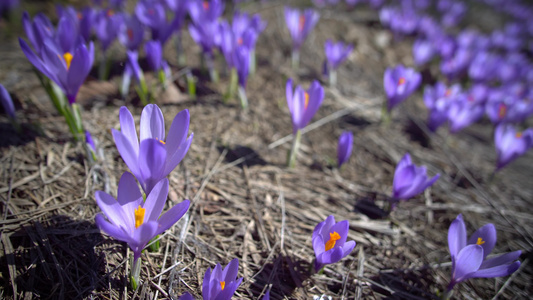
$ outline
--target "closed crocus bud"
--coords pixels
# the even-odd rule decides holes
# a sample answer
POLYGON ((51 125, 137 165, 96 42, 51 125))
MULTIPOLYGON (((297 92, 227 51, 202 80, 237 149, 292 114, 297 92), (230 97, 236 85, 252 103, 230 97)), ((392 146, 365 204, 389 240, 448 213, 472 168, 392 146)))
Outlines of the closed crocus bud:
POLYGON ((397 105, 405 100, 417 89, 421 82, 422 76, 412 68, 406 68, 402 65, 399 65, 394 68, 387 68, 384 74, 384 88, 388 101, 387 108, 389 112, 397 105))
POLYGON ((336 223, 333 215, 330 215, 327 219, 316 226, 313 232, 312 239, 313 247, 315 254, 315 271, 319 271, 321 269, 327 264, 335 263, 339 261, 350 253, 356 245, 356 241, 347 241, 347 238, 349 230, 349 222, 346 220, 336 223))
POLYGON ((289 7, 285 7, 285 20, 291 36, 293 43, 293 50, 298 50, 301 46, 305 40, 308 35, 317 23, 319 19, 319 13, 311 9, 307 9, 302 12, 297 9, 294 9, 289 7))
POLYGON ((350 157, 352 151, 353 145, 353 134, 350 132, 346 131, 341 134, 341 135, 339 139, 337 151, 338 164, 338 168, 340 168, 350 157))
POLYGON ((237 279, 238 269, 238 259, 234 258, 224 269, 220 264, 216 265, 214 269, 208 268, 204 276, 202 287, 202 295, 204 300, 230 300, 241 283, 243 278, 237 279))
POLYGON ((461 213, 450 225, 448 233, 448 243, 452 261, 452 273, 450 282, 448 286, 448 292, 450 292, 456 284, 471 278, 489 278, 507 276, 516 271, 520 265, 520 261, 517 260, 521 254, 521 250, 503 254, 487 259, 487 256, 491 253, 495 246, 497 237, 495 228, 493 224, 487 224, 480 228, 468 238, 464 221, 461 213))
POLYGON ((409 153, 406 153, 402 159, 401 159, 396 168, 393 181, 393 192, 392 197, 396 200, 407 200, 421 193, 435 182, 440 177, 440 173, 430 179, 427 176, 427 171, 425 166, 419 167, 412 163, 409 153))
POLYGON ((303 129, 307 125, 318 110, 324 98, 324 91, 319 82, 315 80, 306 92, 299 84, 295 89, 293 94, 293 83, 292 79, 288 79, 286 86, 286 93, 287 103, 292 117, 293 127, 293 132, 303 129))
POLYGON ((494 137, 497 154, 497 162, 496 171, 497 171, 504 167, 512 161, 522 155, 533 146, 533 129, 529 129, 522 131, 516 130, 512 125, 506 124, 501 124, 496 127, 494 137))
POLYGON ((13 119, 16 119, 15 110, 13 102, 11 97, 8 92, 2 84, 0 84, 0 102, 1 102, 4 109, 4 110, 9 117, 13 119))

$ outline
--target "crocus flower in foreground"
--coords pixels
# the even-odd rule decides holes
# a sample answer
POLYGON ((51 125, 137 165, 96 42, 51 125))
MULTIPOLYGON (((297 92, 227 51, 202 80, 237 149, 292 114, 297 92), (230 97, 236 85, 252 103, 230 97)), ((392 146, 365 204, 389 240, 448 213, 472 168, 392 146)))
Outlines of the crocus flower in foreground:
POLYGON ((521 263, 517 260, 521 254, 520 250, 500 255, 492 258, 486 259, 493 249, 496 243, 496 231, 493 224, 487 224, 480 228, 468 239, 465 224, 460 213, 457 218, 451 223, 448 233, 448 242, 452 263, 452 272, 450 284, 448 286, 449 293, 456 284, 471 278, 490 278, 510 275, 518 269, 521 263))
POLYGON ((517 131, 512 125, 502 124, 496 127, 494 136, 497 155, 497 161, 496 172, 515 159, 522 155, 533 146, 533 129, 529 129, 522 131, 517 131))
POLYGON ((188 150, 192 141, 193 133, 187 138, 190 120, 189 111, 185 109, 176 115, 171 125, 167 138, 165 140, 165 128, 163 114, 157 105, 149 104, 142 110, 140 125, 140 143, 138 138, 133 117, 129 110, 125 107, 121 107, 120 112, 120 123, 121 131, 112 128, 112 133, 118 150, 124 161, 131 171, 139 181, 146 194, 148 195, 158 181, 164 178, 181 162, 188 150))
POLYGON ((316 256, 315 263, 315 271, 319 271, 325 265, 335 263, 339 261, 350 253, 356 245, 356 241, 346 241, 349 229, 349 224, 348 220, 341 221, 336 223, 333 215, 330 215, 326 220, 318 224, 315 228, 312 236, 313 248, 316 256))
POLYGON ((5 112, 11 119, 15 119, 16 118, 14 105, 11 97, 8 92, 2 84, 0 84, 0 101, 3 107, 5 112))
POLYGON ((350 132, 346 131, 341 134, 341 135, 338 142, 337 154, 338 162, 338 167, 339 169, 342 165, 344 163, 348 160, 351 154, 353 146, 353 134, 350 132))
POLYGON ((161 214, 166 202, 168 194, 169 182, 166 178, 158 182, 147 196, 145 201, 132 174, 125 172, 120 179, 118 186, 117 199, 102 191, 97 191, 95 194, 96 202, 104 214, 97 214, 95 220, 97 225, 102 231, 118 240, 128 243, 134 254, 133 273, 133 277, 138 283, 138 277, 140 269, 139 259, 142 251, 151 239, 173 226, 188 210, 190 203, 188 199, 176 205, 162 215, 161 214))
POLYGON ((409 153, 406 153, 397 165, 394 176, 393 183, 393 193, 392 197, 396 200, 407 200, 419 194, 434 183, 440 176, 440 173, 428 180, 426 166, 418 167, 412 163, 409 153))
POLYGON ((394 68, 387 68, 384 74, 384 87, 388 101, 387 108, 389 112, 397 105, 406 99, 417 89, 421 82, 422 76, 412 68, 406 68, 402 65, 399 65, 394 68))
POLYGON ((237 279, 238 267, 238 259, 234 258, 223 270, 221 265, 217 264, 214 269, 208 268, 204 276, 202 287, 203 300, 230 300, 241 283, 243 278, 237 279))

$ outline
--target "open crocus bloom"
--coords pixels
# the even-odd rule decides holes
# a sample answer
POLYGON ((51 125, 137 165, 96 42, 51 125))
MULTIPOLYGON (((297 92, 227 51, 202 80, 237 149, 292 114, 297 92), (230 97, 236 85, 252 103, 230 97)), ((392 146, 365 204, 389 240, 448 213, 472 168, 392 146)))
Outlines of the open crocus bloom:
POLYGON ((306 92, 301 86, 297 86, 293 94, 293 83, 292 79, 289 79, 286 84, 286 97, 289 109, 292 117, 293 127, 293 132, 295 133, 299 130, 304 128, 310 121, 313 116, 315 115, 323 100, 324 96, 324 91, 319 82, 315 80, 306 92))
POLYGON ((131 173, 125 172, 120 179, 118 187, 117 199, 102 191, 97 191, 95 194, 96 202, 105 215, 98 214, 95 219, 97 225, 102 231, 118 240, 128 243, 134 254, 134 262, 139 258, 143 249, 149 241, 169 228, 179 220, 189 208, 190 203, 188 199, 176 205, 161 216, 161 213, 165 205, 168 194, 169 182, 166 178, 158 182, 144 201, 135 179, 131 173))
POLYGON ((388 103, 387 107, 389 111, 394 107, 408 98, 419 86, 422 78, 420 74, 413 69, 404 67, 403 65, 399 65, 394 68, 387 68, 384 74, 384 88, 388 99, 388 103))
POLYGON ((497 171, 504 167, 512 161, 522 155, 533 146, 533 129, 528 129, 523 131, 519 131, 509 124, 501 124, 496 127, 494 139, 497 152, 497 162, 496 171, 497 171))
POLYGON ((202 287, 203 300, 230 300, 241 283, 243 278, 237 279, 238 269, 238 259, 234 258, 223 270, 221 265, 217 264, 214 269, 208 268, 204 276, 202 287))
POLYGON ((131 171, 139 181, 146 194, 149 194, 155 184, 165 177, 179 164, 186 154, 192 142, 193 133, 187 138, 190 120, 190 118, 188 110, 183 110, 176 115, 172 123, 167 137, 165 139, 165 128, 163 114, 157 105, 149 104, 142 110, 140 125, 140 142, 138 138, 133 117, 129 110, 125 107, 121 107, 120 112, 120 122, 121 130, 112 129, 112 132, 117 148, 124 161, 131 171))
POLYGON ((503 254, 486 260, 486 258, 492 251, 496 243, 496 231, 493 224, 487 224, 480 228, 467 240, 466 228, 461 214, 456 218, 451 224, 448 233, 448 243, 452 261, 452 274, 450 283, 448 287, 449 292, 458 283, 471 278, 490 278, 510 275, 518 269, 521 263, 517 260, 521 254, 521 250, 503 254))
POLYGON ((285 15, 285 20, 293 42, 293 50, 297 50, 301 47, 307 36, 314 27, 320 18, 319 13, 312 9, 307 9, 302 12, 302 11, 288 7, 285 7, 284 11, 285 15))
POLYGON ((356 245, 355 241, 346 241, 349 229, 349 224, 347 220, 336 223, 333 215, 330 215, 326 220, 320 223, 315 227, 312 238, 314 251, 316 256, 315 263, 315 271, 319 270, 327 264, 335 263, 339 261, 350 253, 356 245))

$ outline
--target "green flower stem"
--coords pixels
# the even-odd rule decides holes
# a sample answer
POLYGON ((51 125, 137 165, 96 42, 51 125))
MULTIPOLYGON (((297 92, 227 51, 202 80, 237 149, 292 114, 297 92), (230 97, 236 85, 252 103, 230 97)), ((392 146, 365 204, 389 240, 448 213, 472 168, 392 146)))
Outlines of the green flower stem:
POLYGON ((168 86, 166 75, 163 69, 160 69, 158 73, 158 78, 161 84, 162 84, 163 90, 164 92, 167 88, 167 84, 168 86))
POLYGON ((230 74, 230 79, 227 92, 226 93, 223 98, 224 102, 226 104, 229 100, 234 98, 238 83, 238 76, 236 68, 232 68, 230 74))
POLYGON ((299 50, 294 50, 292 51, 291 60, 293 70, 298 70, 299 66, 300 54, 299 50))
POLYGON ((186 75, 186 77, 188 88, 188 93, 190 98, 192 99, 196 99, 196 81, 193 75, 190 70, 189 70, 186 75))
POLYGON ((138 288, 140 281, 141 260, 140 256, 138 259, 134 260, 132 256, 131 262, 132 261, 130 277, 130 283, 133 290, 135 290, 138 288))
POLYGON ((335 70, 330 70, 329 73, 329 85, 332 87, 336 86, 337 80, 337 71, 335 70))
POLYGON ((158 252, 160 248, 160 235, 156 235, 148 244, 148 251, 151 252, 158 252))
POLYGON ((383 105, 382 106, 381 120, 382 124, 386 127, 388 127, 391 121, 391 113, 388 109, 387 105, 387 101, 384 101, 383 105))
POLYGON ((289 168, 293 168, 295 166, 296 160, 296 155, 298 151, 300 145, 301 137, 301 130, 297 130, 296 134, 294 137, 293 142, 288 158, 287 163, 289 168))
POLYGON ((238 87, 238 92, 241 105, 242 109, 244 109, 248 108, 248 101, 246 93, 245 88, 241 86, 238 87))
POLYGON ((442 296, 441 299, 446 300, 452 299, 453 293, 453 289, 449 289, 451 290, 447 290, 442 296))
POLYGON ((175 45, 177 54, 178 55, 177 59, 178 63, 179 66, 183 66, 186 65, 186 59, 185 54, 183 50, 182 41, 182 36, 181 31, 178 31, 175 41, 175 45))
POLYGON ((136 90, 143 106, 146 106, 150 101, 150 97, 146 82, 144 79, 144 76, 141 76, 140 83, 137 87, 136 85, 136 90))

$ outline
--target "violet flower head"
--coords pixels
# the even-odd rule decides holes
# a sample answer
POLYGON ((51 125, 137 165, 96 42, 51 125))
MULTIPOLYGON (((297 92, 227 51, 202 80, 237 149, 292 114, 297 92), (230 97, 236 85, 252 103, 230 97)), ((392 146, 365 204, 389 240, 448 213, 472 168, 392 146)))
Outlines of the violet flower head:
POLYGON ((247 79, 249 74, 250 58, 250 50, 245 46, 238 46, 233 53, 233 62, 238 74, 238 81, 240 86, 244 88, 246 87, 247 79))
POLYGON ((194 300, 194 298, 191 294, 186 292, 187 293, 182 294, 182 296, 180 296, 179 300, 194 300))
POLYGON ((241 283, 243 278, 237 279, 238 269, 238 259, 234 258, 224 269, 220 264, 216 265, 214 269, 208 268, 204 276, 202 287, 203 300, 230 300, 241 283))
POLYGON ((533 146, 533 129, 529 129, 522 131, 517 131, 512 125, 506 124, 501 124, 496 127, 494 137, 497 155, 497 162, 496 171, 497 171, 504 167, 512 161, 522 155, 533 146))
POLYGON ((450 104, 447 110, 447 112, 450 130, 453 134, 457 132, 477 121, 484 115, 485 109, 483 105, 470 100, 466 94, 462 94, 458 99, 450 104))
POLYGON ((333 215, 330 215, 327 219, 316 226, 313 232, 312 239, 313 247, 315 254, 315 271, 318 271, 327 264, 335 263, 339 261, 350 253, 356 245, 356 241, 347 241, 346 242, 349 230, 349 224, 348 220, 341 221, 336 223, 333 215))
POLYGON ((393 183, 393 193, 392 197, 396 200, 407 200, 421 193, 435 182, 440 177, 440 173, 428 180, 426 166, 418 167, 412 163, 409 153, 406 153, 397 165, 394 176, 393 183))
POLYGON ((293 42, 293 50, 299 50, 306 38, 310 32, 314 27, 320 18, 319 13, 311 9, 307 9, 302 12, 300 10, 291 8, 286 6, 284 11, 285 15, 285 20, 293 42))
POLYGON ((144 35, 144 28, 143 26, 135 15, 124 15, 122 25, 119 31, 118 38, 121 44, 125 46, 129 51, 137 50, 140 44, 142 43, 144 35))
POLYGON ((169 186, 169 181, 165 178, 158 182, 147 196, 144 202, 143 196, 139 189, 134 177, 131 173, 125 172, 121 177, 118 186, 117 199, 102 191, 97 191, 95 194, 96 202, 104 214, 97 214, 95 220, 97 225, 102 231, 118 240, 128 243, 134 254, 135 261, 139 258, 143 249, 151 239, 167 230, 173 225, 185 214, 188 209, 190 204, 189 200, 185 200, 168 210, 165 214, 161 215, 167 199, 169 186))
POLYGON ((424 90, 424 102, 429 111, 428 124, 429 129, 434 132, 443 124, 448 120, 448 110, 450 106, 461 94, 461 87, 459 84, 455 84, 449 87, 439 81, 433 86, 426 86, 424 90))
POLYGON ((123 18, 121 14, 116 13, 110 9, 106 9, 98 13, 94 18, 94 28, 96 36, 100 42, 103 50, 105 52, 118 35, 120 27, 121 27, 123 22, 123 18))
POLYGON ((148 41, 144 46, 145 51, 148 63, 150 69, 154 71, 158 71, 162 69, 164 64, 163 55, 163 51, 162 47, 161 42, 152 40, 153 41, 148 41))
POLYGON ((292 117, 293 129, 293 133, 295 133, 299 130, 304 128, 310 121, 313 116, 315 115, 323 100, 324 96, 324 90, 317 80, 315 80, 306 92, 299 84, 293 92, 293 83, 292 79, 288 79, 286 86, 286 96, 289 109, 292 117))
POLYGON ((341 134, 341 135, 338 142, 337 154, 338 164, 338 168, 340 168, 350 157, 352 152, 353 146, 353 135, 350 131, 346 131, 341 134))
POLYGON ((92 137, 92 136, 88 130, 86 130, 85 133, 85 141, 88 146, 95 152, 96 152, 96 146, 92 137))
POLYGON ((414 61, 417 66, 421 66, 432 60, 436 53, 436 51, 434 47, 432 42, 430 40, 418 38, 414 43, 412 48, 414 61))
POLYGON ((39 13, 31 20, 28 13, 24 11, 22 18, 22 24, 27 37, 39 56, 41 52, 41 48, 44 44, 44 40, 51 38, 55 35, 55 29, 53 25, 47 16, 42 13, 39 13))
POLYGON ((192 142, 193 133, 187 138, 190 120, 189 111, 185 109, 176 115, 171 125, 168 135, 165 140, 165 125, 163 115, 158 106, 153 104, 149 104, 142 110, 140 125, 140 142, 138 138, 133 117, 129 110, 123 106, 120 110, 120 125, 121 131, 112 128, 112 133, 118 150, 124 161, 131 171, 139 181, 146 194, 148 194, 160 180, 164 178, 179 164, 186 154, 192 142))
POLYGON ((142 0, 137 3, 135 10, 135 13, 140 22, 151 29, 152 36, 151 37, 152 40, 159 40, 163 45, 171 35, 175 27, 173 22, 177 20, 171 21, 167 21, 166 12, 163 3, 156 1, 146 0, 142 0))
POLYGON ((3 107, 6 114, 12 119, 16 119, 15 110, 14 105, 12 99, 7 90, 1 83, 0 86, 0 101, 3 107))
POLYGON ((402 65, 399 65, 394 68, 387 68, 384 74, 384 87, 388 101, 387 108, 389 112, 397 105, 405 100, 417 89, 421 82, 421 74, 410 68, 406 68, 402 65))
POLYGON ((325 74, 329 74, 329 71, 334 70, 338 68, 340 64, 344 62, 353 50, 353 45, 349 44, 345 44, 341 42, 334 43, 328 39, 325 43, 324 48, 325 46, 325 52, 327 63, 325 64, 327 73, 325 74))
POLYGON ((32 51, 24 40, 19 38, 20 45, 24 53, 30 62, 41 72, 57 84, 64 92, 70 104, 74 104, 79 89, 88 75, 92 66, 94 59, 94 47, 92 41, 88 47, 81 43, 69 50, 62 50, 60 46, 55 43, 50 39, 45 40, 41 52, 41 58, 32 51))
POLYGON ((451 280, 448 286, 448 291, 451 291, 456 284, 471 278, 490 278, 510 275, 518 269, 521 262, 517 260, 521 254, 520 250, 503 254, 487 259, 486 258, 492 251, 496 243, 497 236, 495 228, 493 224, 487 224, 479 228, 468 240, 465 224, 462 216, 460 213, 455 220, 451 223, 448 233, 448 242, 452 263, 452 271, 451 280))

